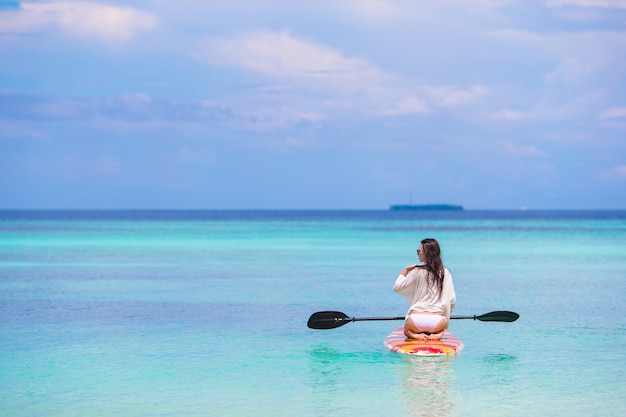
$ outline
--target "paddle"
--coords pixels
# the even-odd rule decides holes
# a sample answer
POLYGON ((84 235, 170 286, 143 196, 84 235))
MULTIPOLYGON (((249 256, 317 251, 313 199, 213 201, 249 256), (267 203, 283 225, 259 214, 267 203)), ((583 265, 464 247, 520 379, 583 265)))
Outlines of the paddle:
MULTIPOLYGON (((331 311, 323 311, 312 314, 307 323, 307 326, 312 329, 333 329, 344 325, 350 322, 359 321, 371 321, 394 320, 405 320, 405 317, 379 317, 363 318, 349 317, 345 314, 341 312, 331 311)), ((520 318, 518 313, 507 311, 495 311, 478 316, 451 316, 450 319, 470 319, 482 321, 512 322, 520 318)))

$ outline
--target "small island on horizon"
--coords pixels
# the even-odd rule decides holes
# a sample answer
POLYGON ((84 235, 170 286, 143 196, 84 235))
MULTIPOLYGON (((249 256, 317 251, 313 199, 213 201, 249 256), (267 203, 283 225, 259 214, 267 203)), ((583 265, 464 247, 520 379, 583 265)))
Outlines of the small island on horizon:
POLYGON ((389 209, 392 211, 463 211, 464 207, 460 205, 440 204, 432 204, 420 205, 407 204, 403 205, 391 205, 389 209))

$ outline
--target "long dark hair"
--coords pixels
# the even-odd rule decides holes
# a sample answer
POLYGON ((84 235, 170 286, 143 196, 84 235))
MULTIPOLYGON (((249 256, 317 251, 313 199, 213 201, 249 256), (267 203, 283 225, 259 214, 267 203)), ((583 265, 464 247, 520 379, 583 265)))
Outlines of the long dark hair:
POLYGON ((429 283, 437 287, 440 297, 442 292, 445 270, 441 259, 439 242, 432 238, 428 238, 421 241, 422 247, 426 260, 424 266, 429 272, 429 283))

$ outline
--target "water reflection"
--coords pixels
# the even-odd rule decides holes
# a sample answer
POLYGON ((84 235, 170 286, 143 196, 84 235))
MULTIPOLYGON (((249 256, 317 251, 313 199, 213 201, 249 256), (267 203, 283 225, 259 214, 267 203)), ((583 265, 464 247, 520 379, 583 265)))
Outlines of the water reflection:
POLYGON ((457 404, 456 394, 452 387, 455 377, 454 370, 451 365, 454 358, 447 359, 427 357, 406 357, 404 363, 398 368, 403 388, 402 397, 406 404, 407 414, 411 416, 428 417, 443 417, 452 415, 452 411, 457 404))
POLYGON ((345 352, 326 345, 316 345, 309 352, 309 366, 308 385, 310 389, 312 415, 327 416, 352 415, 369 416, 378 416, 390 410, 395 404, 393 392, 397 389, 392 383, 389 371, 397 359, 382 350, 359 352, 345 352))
POLYGON ((327 346, 319 345, 314 348, 310 353, 310 360, 309 364, 311 370, 312 386, 321 388, 325 391, 332 391, 338 388, 343 373, 342 369, 345 363, 341 360, 345 355, 338 351, 327 346))
POLYGON ((312 389, 313 406, 316 415, 325 415, 330 416, 343 414, 348 410, 342 400, 342 395, 346 390, 345 375, 347 368, 346 354, 332 348, 323 345, 319 345, 310 351, 310 385, 312 389))
POLYGON ((519 378, 519 364, 516 356, 508 354, 489 354, 482 357, 481 376, 483 383, 488 383, 492 385, 501 388, 508 386, 516 386, 519 378))

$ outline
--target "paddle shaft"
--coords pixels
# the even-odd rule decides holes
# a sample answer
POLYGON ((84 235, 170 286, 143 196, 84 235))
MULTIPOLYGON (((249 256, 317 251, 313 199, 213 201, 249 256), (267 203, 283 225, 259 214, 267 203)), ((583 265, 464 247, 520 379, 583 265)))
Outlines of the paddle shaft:
POLYGON ((395 320, 403 320, 406 318, 404 317, 365 317, 361 318, 353 317, 344 320, 349 321, 376 321, 395 320))
MULTIPOLYGON (((382 321, 401 320, 405 320, 406 317, 362 317, 364 318, 351 317, 353 318, 339 319, 337 320, 350 321, 382 321)), ((451 316, 450 319, 471 319, 476 320, 478 316, 475 315, 471 316, 451 316)))

